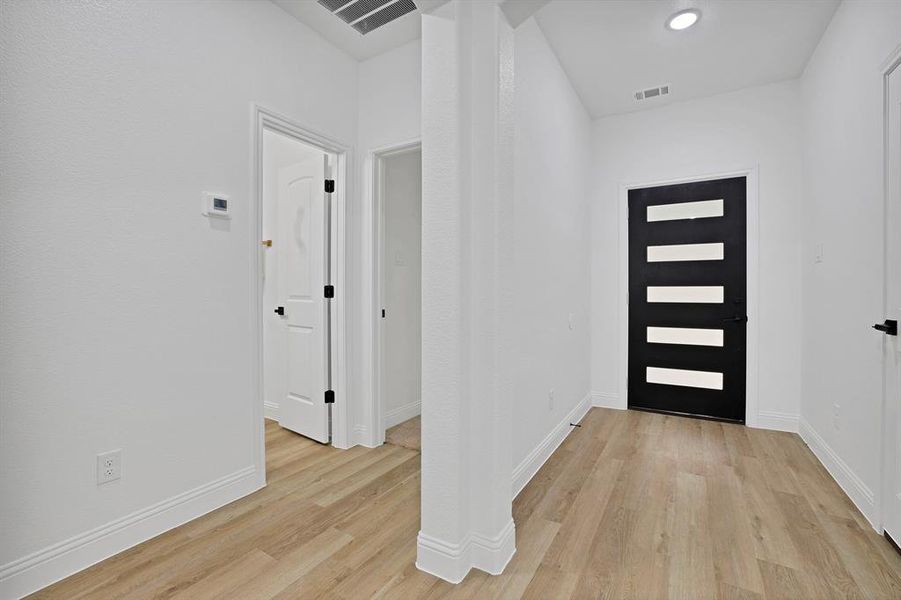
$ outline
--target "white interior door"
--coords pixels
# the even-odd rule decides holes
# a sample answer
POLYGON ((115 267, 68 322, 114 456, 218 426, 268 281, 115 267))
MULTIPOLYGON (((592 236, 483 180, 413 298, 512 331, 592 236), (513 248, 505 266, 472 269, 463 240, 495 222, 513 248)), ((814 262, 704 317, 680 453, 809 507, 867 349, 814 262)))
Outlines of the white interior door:
MULTIPOLYGON (((889 79, 887 178, 888 190, 886 255, 886 319, 901 321, 901 67, 894 70, 889 79)), ((884 498, 884 528, 896 542, 901 542, 901 344, 897 335, 885 335, 884 346, 884 361, 886 421, 886 463, 885 467, 886 491, 884 498)))
POLYGON ((324 397, 328 381, 328 306, 323 294, 328 275, 328 229, 329 221, 324 184, 327 157, 320 155, 314 158, 282 169, 278 176, 278 234, 274 241, 278 259, 278 291, 279 305, 283 310, 282 320, 286 329, 285 354, 272 360, 286 360, 284 396, 279 405, 279 425, 321 442, 329 442, 329 408, 324 397))

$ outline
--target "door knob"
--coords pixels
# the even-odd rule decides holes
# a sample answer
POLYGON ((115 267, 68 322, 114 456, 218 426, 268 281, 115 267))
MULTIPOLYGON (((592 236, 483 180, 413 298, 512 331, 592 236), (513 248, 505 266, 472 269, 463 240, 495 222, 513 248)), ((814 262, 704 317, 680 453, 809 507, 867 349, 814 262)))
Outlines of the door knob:
POLYGON ((883 324, 877 324, 873 325, 873 328, 886 334, 887 335, 898 336, 898 324, 897 320, 890 320, 886 319, 883 324))
POLYGON ((285 307, 279 306, 273 311, 277 314, 281 316, 284 316, 285 313, 284 308, 285 307))

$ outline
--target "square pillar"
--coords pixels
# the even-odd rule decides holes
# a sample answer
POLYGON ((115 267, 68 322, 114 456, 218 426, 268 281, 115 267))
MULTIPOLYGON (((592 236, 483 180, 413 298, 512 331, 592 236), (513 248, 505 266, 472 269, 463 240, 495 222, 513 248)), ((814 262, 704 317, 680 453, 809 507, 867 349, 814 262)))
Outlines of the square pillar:
POLYGON ((422 230, 422 522, 418 540, 417 567, 453 583, 461 581, 472 567, 499 575, 515 552, 515 532, 512 517, 512 368, 511 361, 513 142, 513 32, 496 3, 455 0, 423 17, 422 145, 423 149, 422 230))

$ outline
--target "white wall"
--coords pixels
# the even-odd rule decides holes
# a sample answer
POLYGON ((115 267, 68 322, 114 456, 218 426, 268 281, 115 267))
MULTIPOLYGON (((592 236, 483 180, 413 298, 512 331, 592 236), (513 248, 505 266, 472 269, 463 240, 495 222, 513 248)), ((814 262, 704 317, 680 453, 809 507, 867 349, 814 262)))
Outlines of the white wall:
POLYGON ((360 63, 358 72, 360 100, 358 111, 358 136, 361 152, 368 152, 381 147, 397 144, 419 138, 421 126, 421 40, 416 40, 405 45, 360 63))
POLYGON ((589 394, 590 194, 591 121, 535 20, 530 18, 515 30, 515 62, 514 257, 516 268, 514 285, 515 357, 513 465, 520 466, 565 419, 565 432, 569 430, 567 417, 589 394), (549 398, 549 390, 555 390, 553 403, 549 398))
POLYGON ((258 486, 250 418, 256 391, 251 387, 250 279, 251 101, 257 101, 349 145, 356 139, 358 64, 269 2, 21 2, 4 2, 0 22, 0 237, 2 304, 0 311, 0 482, 0 568, 4 598, 45 583, 258 486), (215 223, 200 215, 200 193, 206 189, 231 195, 235 213, 229 224, 215 223), (95 482, 95 454, 121 447, 123 480, 99 488, 95 482), (11 580, 25 567, 52 557, 43 550, 64 541, 76 549, 11 580), (150 515, 146 509, 172 499, 177 507, 150 515), (101 527, 101 541, 90 544, 84 533, 101 527), (190 499, 179 494, 214 489, 211 494, 190 499), (130 515, 115 532, 106 525, 130 515), (39 552, 25 563, 13 562, 39 552))
POLYGON ((731 93, 598 120, 594 123, 594 149, 595 200, 592 219, 592 387, 600 403, 625 406, 619 371, 625 355, 620 345, 620 320, 626 316, 619 308, 619 186, 759 167, 759 422, 762 427, 796 429, 801 386, 800 371, 801 266, 800 261, 801 195, 802 187, 798 82, 794 81, 747 89, 731 93))
POLYGON ((881 66, 901 42, 901 2, 845 2, 840 6, 801 78, 805 191, 803 206, 803 358, 802 435, 870 521, 877 525, 880 472, 882 378, 881 355, 883 336, 869 327, 883 320, 883 95, 881 66), (818 244, 823 244, 823 262, 813 262, 818 244))
POLYGON ((350 269, 352 283, 349 297, 357 300, 348 309, 353 317, 354 344, 351 351, 350 392, 354 403, 352 415, 356 444, 377 445, 380 439, 379 424, 373 422, 372 410, 374 377, 374 322, 377 317, 378 300, 375 296, 374 259, 377 249, 373 226, 374 220, 372 188, 372 152, 416 140, 421 136, 421 40, 410 43, 360 63, 358 70, 358 88, 361 101, 358 106, 358 193, 349 221, 349 237, 352 241, 351 256, 354 263, 350 269))
POLYGON ((384 340, 384 383, 382 396, 385 427, 390 427, 420 414, 421 370, 421 209, 422 181, 421 152, 415 151, 386 158, 384 162, 384 195, 383 199, 385 259, 383 265, 383 305, 387 311, 387 317, 382 321, 384 340))

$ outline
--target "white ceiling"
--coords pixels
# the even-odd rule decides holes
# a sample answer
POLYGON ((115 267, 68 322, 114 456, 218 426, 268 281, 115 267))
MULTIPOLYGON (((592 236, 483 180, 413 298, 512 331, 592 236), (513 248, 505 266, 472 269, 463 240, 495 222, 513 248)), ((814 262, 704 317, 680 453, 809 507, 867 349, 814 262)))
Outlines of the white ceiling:
POLYGON ((333 44, 358 60, 362 61, 420 38, 421 34, 421 12, 429 12, 439 5, 443 4, 448 0, 415 0, 418 10, 409 13, 365 35, 360 34, 350 26, 314 0, 271 0, 276 4, 321 35, 333 44))
POLYGON ((644 109, 675 101, 705 96, 798 77, 826 28, 838 4, 838 0, 619 0, 590 1, 577 0, 553 0, 536 13, 536 19, 589 112, 594 117, 644 109), (684 31, 672 31, 665 28, 666 19, 679 9, 698 7, 703 15, 696 25, 684 31), (670 83, 670 96, 640 101, 633 99, 637 90, 670 83))

